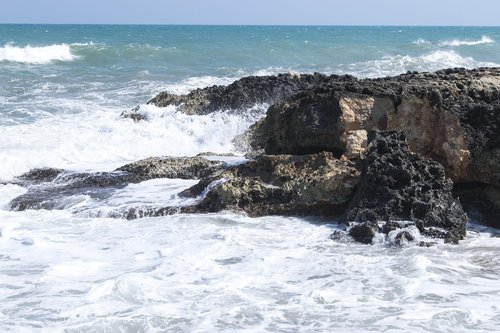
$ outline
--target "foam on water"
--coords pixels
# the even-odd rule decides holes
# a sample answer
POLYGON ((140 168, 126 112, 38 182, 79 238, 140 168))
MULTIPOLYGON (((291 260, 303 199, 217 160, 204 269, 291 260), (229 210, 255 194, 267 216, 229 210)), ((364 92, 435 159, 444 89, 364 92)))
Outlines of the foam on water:
POLYGON ((410 71, 434 71, 446 68, 456 67, 473 68, 485 66, 500 66, 495 63, 478 61, 471 57, 465 57, 454 51, 438 50, 418 56, 402 55, 384 57, 380 60, 376 60, 339 66, 341 71, 362 77, 376 77, 396 75, 410 71))
POLYGON ((66 44, 57 44, 46 46, 31 46, 19 47, 11 44, 7 44, 0 48, 0 62, 2 61, 15 62, 29 64, 48 64, 54 61, 71 61, 76 59, 77 57, 71 53, 70 45, 66 44))
POLYGON ((493 39, 488 36, 482 36, 481 39, 477 40, 463 40, 457 39, 445 41, 440 43, 439 45, 442 46, 451 46, 455 47, 460 46, 471 46, 485 44, 491 44, 496 42, 493 39))
POLYGON ((228 153, 236 151, 231 139, 244 132, 265 111, 265 107, 257 108, 244 116, 220 112, 202 116, 192 116, 177 112, 174 107, 160 108, 144 104, 141 109, 147 114, 149 120, 136 123, 129 119, 124 119, 119 116, 121 110, 93 110, 89 112, 75 114, 59 115, 43 118, 33 123, 0 127, 0 135, 3 139, 0 143, 0 154, 2 161, 0 168, 0 179, 8 179, 36 167, 53 167, 77 170, 88 169, 100 169, 108 170, 128 162, 152 156, 192 156, 202 152, 228 153))
POLYGON ((429 41, 428 41, 423 38, 419 38, 411 43, 414 45, 430 45, 433 44, 429 41))
POLYGON ((497 249, 500 245, 500 238, 491 238, 489 233, 473 233, 459 246, 441 245, 431 248, 389 248, 382 244, 370 246, 332 241, 329 237, 336 225, 316 225, 298 218, 268 217, 255 219, 233 214, 201 215, 178 215, 130 222, 122 220, 75 218, 66 211, 44 211, 19 213, 0 211, 0 251, 2 258, 0 262, 1 295, 0 312, 6 316, 2 322, 2 328, 58 329, 73 332, 116 330, 143 332, 148 331, 252 331, 351 332, 384 331, 441 332, 459 328, 464 332, 495 330, 500 324, 500 316, 495 304, 499 291, 497 282, 500 277, 497 249))
POLYGON ((130 184, 123 188, 116 190, 108 197, 102 200, 94 200, 87 196, 79 195, 68 198, 68 200, 59 208, 68 210, 81 217, 102 217, 125 218, 131 213, 130 209, 134 210, 138 209, 142 210, 155 209, 166 207, 175 207, 191 205, 198 201, 196 198, 179 198, 178 193, 198 183, 198 180, 160 179, 154 179, 137 184, 130 184))

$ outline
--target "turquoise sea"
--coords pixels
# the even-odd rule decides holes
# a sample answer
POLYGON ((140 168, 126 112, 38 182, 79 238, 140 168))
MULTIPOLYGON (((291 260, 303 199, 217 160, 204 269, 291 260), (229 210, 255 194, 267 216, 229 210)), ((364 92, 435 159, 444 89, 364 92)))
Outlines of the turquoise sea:
POLYGON ((192 156, 204 152, 244 154, 233 146, 232 139, 265 114, 267 105, 257 105, 246 115, 216 113, 200 116, 187 116, 170 107, 164 109, 142 105, 160 91, 181 93, 216 84, 228 84, 243 76, 276 74, 281 72, 349 74, 359 77, 380 77, 412 71, 431 71, 451 67, 500 66, 500 27, 174 26, 78 25, 0 25, 0 332, 444 332, 500 332, 500 240, 498 231, 470 222, 467 239, 457 246, 442 244, 429 248, 395 248, 383 241, 371 246, 331 240, 329 236, 338 226, 336 222, 293 217, 252 218, 229 212, 205 215, 178 215, 129 221, 111 218, 113 210, 127 205, 162 206, 179 199, 176 194, 194 182, 182 180, 154 180, 124 187, 102 202, 83 195, 74 196, 55 210, 14 212, 7 209, 9 201, 27 190, 18 186, 1 183, 36 167, 55 167, 76 171, 113 169, 128 162, 151 156, 192 156), (119 116, 121 112, 138 105, 149 114, 148 120, 137 123, 119 116))

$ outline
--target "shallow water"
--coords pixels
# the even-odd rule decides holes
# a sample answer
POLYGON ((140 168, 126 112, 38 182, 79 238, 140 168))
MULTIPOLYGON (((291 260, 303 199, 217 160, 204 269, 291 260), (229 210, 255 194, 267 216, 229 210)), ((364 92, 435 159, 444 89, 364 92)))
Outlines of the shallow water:
POLYGON ((500 324, 498 304, 500 268, 498 253, 500 238, 491 236, 488 232, 469 232, 469 237, 458 246, 440 244, 431 248, 410 247, 394 248, 384 243, 369 246, 346 242, 333 241, 328 237, 338 226, 334 224, 319 224, 299 218, 269 217, 255 219, 229 213, 206 215, 188 215, 141 219, 136 221, 78 218, 65 211, 43 211, 20 213, 3 211, 0 265, 2 328, 43 329, 50 332, 59 329, 70 332, 135 331, 180 331, 205 332, 220 331, 329 332, 333 330, 347 332, 383 331, 448 332, 459 330, 465 332, 497 331, 500 324))
MULTIPOLYGON (((342 228, 335 221, 288 217, 253 218, 228 212, 204 215, 178 215, 129 221, 114 217, 127 206, 150 207, 189 203, 175 195, 194 181, 152 180, 120 189, 101 201, 82 195, 71 197, 55 210, 14 212, 6 209, 9 201, 27 190, 14 185, 0 185, 0 331, 33 332, 177 332, 370 332, 499 332, 500 232, 470 223, 468 237, 457 246, 441 244, 428 248, 409 246, 397 248, 384 238, 371 247, 342 239, 330 240, 331 233, 342 228)), ((122 111, 143 103, 164 89, 178 94, 214 84, 226 84, 246 75, 263 75, 289 71, 303 73, 320 72, 372 77, 400 74, 409 70, 435 70, 446 67, 473 67, 500 64, 500 28, 319 27, 39 26, 0 25, 0 180, 9 180, 34 167, 54 167, 74 170, 111 170, 128 162, 151 156, 192 156, 205 151, 220 153, 239 152, 231 140, 264 114, 267 106, 257 106, 242 116, 219 112, 204 116, 189 116, 177 113, 175 108, 140 107, 148 113, 148 120, 137 123, 119 116, 122 111)))

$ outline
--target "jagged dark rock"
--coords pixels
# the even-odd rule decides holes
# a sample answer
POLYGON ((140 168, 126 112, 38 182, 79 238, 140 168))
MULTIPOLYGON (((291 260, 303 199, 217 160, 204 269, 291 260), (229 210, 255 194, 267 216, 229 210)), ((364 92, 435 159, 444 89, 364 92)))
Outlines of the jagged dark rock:
POLYGON ((358 242, 366 244, 371 244, 373 239, 379 231, 378 225, 376 221, 361 223, 354 224, 349 231, 349 235, 358 242))
POLYGON ((149 101, 148 104, 152 104, 159 107, 163 107, 171 105, 179 106, 179 110, 187 114, 205 114, 217 111, 241 111, 259 104, 271 104, 285 99, 301 91, 307 90, 311 89, 321 83, 328 81, 330 77, 318 73, 311 75, 307 74, 303 75, 293 74, 281 74, 274 76, 253 76, 242 78, 227 86, 214 86, 202 89, 197 89, 186 95, 175 95, 164 91, 149 101))
POLYGON ((465 236, 467 217, 463 210, 459 201, 453 197, 451 192, 453 185, 452 181, 446 177, 442 166, 438 163, 422 157, 416 153, 412 153, 402 132, 389 132, 370 131, 369 136, 369 145, 365 153, 365 157, 362 161, 362 176, 355 194, 349 205, 345 217, 346 223, 355 224, 350 234, 365 241, 369 237, 368 229, 374 230, 373 223, 391 223, 380 231, 389 232, 394 229, 394 221, 403 221, 412 222, 419 230, 422 235, 438 238, 443 238, 448 242, 457 242, 465 236))
POLYGON ((133 122, 138 122, 143 120, 147 120, 147 116, 144 114, 140 112, 140 106, 136 106, 136 107, 130 110, 126 110, 121 113, 120 116, 124 118, 129 118, 133 120, 135 121, 133 122))
POLYGON ((269 108, 266 118, 254 127, 251 146, 258 151, 262 149, 268 154, 297 154, 330 151, 336 154, 344 153, 351 159, 362 150, 358 147, 364 143, 361 133, 372 129, 404 131, 411 149, 442 164, 448 176, 457 182, 477 181, 498 186, 500 177, 500 68, 481 68, 476 70, 454 69, 432 73, 412 73, 387 78, 358 80, 353 78, 329 77, 312 89, 301 92, 269 108))

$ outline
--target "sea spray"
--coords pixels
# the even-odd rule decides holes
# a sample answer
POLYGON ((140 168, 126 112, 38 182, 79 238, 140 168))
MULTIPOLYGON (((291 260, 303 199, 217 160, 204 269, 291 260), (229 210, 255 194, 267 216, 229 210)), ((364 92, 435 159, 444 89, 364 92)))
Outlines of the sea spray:
POLYGON ((30 45, 23 47, 16 46, 12 44, 7 44, 0 48, 0 62, 4 61, 38 65, 48 64, 55 61, 71 61, 78 58, 72 53, 69 44, 61 44, 45 46, 30 46, 30 45))

